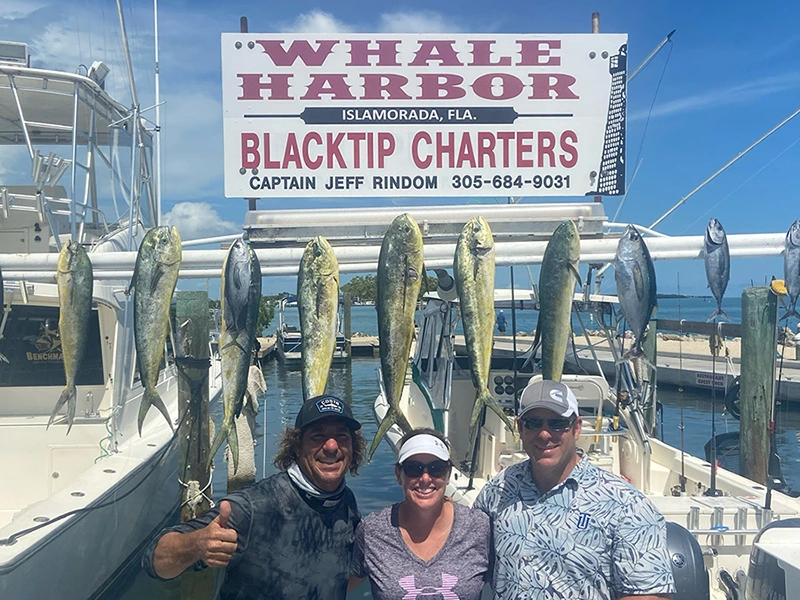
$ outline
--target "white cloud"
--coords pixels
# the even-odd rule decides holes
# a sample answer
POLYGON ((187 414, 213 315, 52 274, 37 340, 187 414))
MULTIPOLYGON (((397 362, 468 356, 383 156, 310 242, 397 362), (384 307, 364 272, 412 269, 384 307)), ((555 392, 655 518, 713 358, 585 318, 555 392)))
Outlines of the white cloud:
POLYGON ((280 27, 280 31, 290 33, 294 32, 299 33, 305 32, 320 33, 352 32, 353 28, 340 21, 330 14, 319 10, 315 10, 309 13, 304 13, 300 15, 293 21, 280 27))
MULTIPOLYGON (((652 112, 652 117, 665 116, 706 109, 714 107, 736 104, 745 104, 769 95, 800 88, 800 72, 792 72, 780 75, 766 77, 723 89, 716 89, 710 92, 692 95, 687 97, 666 102, 655 107, 652 112)), ((647 118, 648 110, 634 112, 628 115, 629 122, 647 118)))
POLYGON ((237 233, 241 232, 241 227, 234 222, 223 220, 212 206, 205 202, 180 202, 173 207, 171 211, 163 215, 162 222, 167 225, 175 225, 178 229, 182 240, 189 240, 237 233))
POLYGON ((427 33, 460 32, 461 28, 449 17, 445 18, 442 14, 431 11, 418 11, 416 12, 407 12, 385 13, 380 16, 380 30, 390 33, 427 33))

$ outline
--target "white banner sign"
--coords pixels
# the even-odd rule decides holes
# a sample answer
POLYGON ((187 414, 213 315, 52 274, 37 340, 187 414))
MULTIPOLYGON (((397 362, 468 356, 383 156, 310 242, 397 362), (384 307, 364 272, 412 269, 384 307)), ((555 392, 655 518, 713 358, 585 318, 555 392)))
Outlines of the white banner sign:
POLYGON ((229 34, 222 34, 225 190, 227 197, 420 196, 579 196, 595 194, 624 194, 627 35, 617 34, 546 35, 358 34, 229 34))

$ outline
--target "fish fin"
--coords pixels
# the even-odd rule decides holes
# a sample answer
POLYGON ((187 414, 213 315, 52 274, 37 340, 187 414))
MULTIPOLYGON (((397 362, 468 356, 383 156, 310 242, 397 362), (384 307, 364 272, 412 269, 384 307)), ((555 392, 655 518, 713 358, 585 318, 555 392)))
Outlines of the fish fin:
POLYGON ((729 317, 721 308, 717 308, 709 317, 706 322, 710 322, 713 321, 716 317, 720 316, 729 321, 731 321, 729 317))
POLYGON ((634 263, 632 269, 634 288, 638 300, 641 301, 645 294, 644 277, 640 267, 638 263, 634 263))
POLYGON ((157 391, 151 389, 145 388, 140 405, 138 416, 138 430, 141 437, 143 424, 150 407, 155 406, 168 422, 170 429, 174 431, 171 419, 168 411, 163 401, 157 391))
POLYGON ((233 475, 238 471, 239 454, 238 435, 235 423, 229 430, 227 439, 233 462, 233 475))
POLYGON ((5 364, 10 364, 10 362, 6 356, 4 354, 0 353, 0 361, 7 363, 5 364))
MULTIPOLYGON (((235 430, 235 426, 232 422, 232 420, 224 419, 219 430, 216 431, 207 457, 207 462, 206 469, 210 468, 214 457, 219 450, 226 439, 229 439, 230 430, 235 430)), ((235 466, 237 466, 238 460, 238 437, 237 440, 237 454, 235 460, 235 466)))
POLYGON ((398 418, 398 411, 390 409, 382 420, 370 446, 367 458, 367 462, 371 462, 372 457, 380 442, 391 427, 391 426, 397 422, 398 418))
POLYGON ((576 264, 575 264, 571 262, 569 264, 569 269, 576 279, 578 284, 581 284, 582 282, 579 271, 578 270, 576 264))
POLYGON ((157 287, 163 274, 164 274, 164 270, 160 264, 156 264, 151 282, 150 289, 150 294, 155 293, 157 287))
POLYGON ((67 384, 63 390, 56 404, 48 422, 46 429, 53 423, 60 409, 67 403, 67 413, 66 415, 68 424, 67 435, 68 435, 72 427, 76 410, 77 399, 76 396, 76 389, 75 385, 67 384))

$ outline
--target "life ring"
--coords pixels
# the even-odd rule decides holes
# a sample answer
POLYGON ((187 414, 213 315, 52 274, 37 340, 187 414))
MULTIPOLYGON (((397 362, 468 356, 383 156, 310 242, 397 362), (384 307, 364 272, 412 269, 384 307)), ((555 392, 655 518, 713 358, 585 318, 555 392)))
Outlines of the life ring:
POLYGON ((740 420, 739 396, 740 388, 740 378, 738 375, 727 389, 724 401, 727 412, 733 416, 736 420, 740 420))

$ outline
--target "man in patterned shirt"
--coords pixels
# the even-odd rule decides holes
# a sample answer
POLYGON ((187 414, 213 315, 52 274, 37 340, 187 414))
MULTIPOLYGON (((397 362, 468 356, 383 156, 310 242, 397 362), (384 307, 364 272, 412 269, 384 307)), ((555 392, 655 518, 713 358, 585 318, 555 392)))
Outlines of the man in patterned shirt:
POLYGON ((582 429, 576 397, 567 386, 559 382, 540 380, 529 385, 522 391, 517 422, 524 448, 530 459, 505 469, 481 490, 474 506, 490 515, 494 539, 495 560, 493 582, 495 598, 502 600, 522 599, 587 600, 618 598, 639 600, 669 598, 675 589, 666 543, 665 519, 644 495, 622 479, 593 465, 576 445, 582 429))

